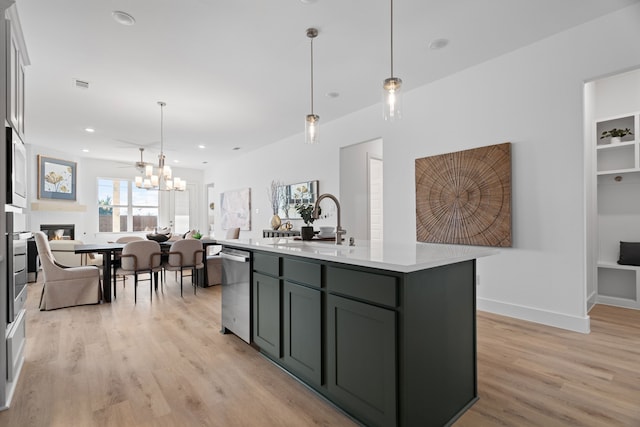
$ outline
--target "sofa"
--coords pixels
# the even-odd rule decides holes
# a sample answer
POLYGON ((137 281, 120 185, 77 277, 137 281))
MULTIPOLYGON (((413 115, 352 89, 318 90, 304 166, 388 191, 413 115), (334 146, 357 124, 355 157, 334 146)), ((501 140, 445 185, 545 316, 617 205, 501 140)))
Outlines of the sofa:
POLYGON ((75 254, 75 246, 84 243, 79 240, 50 240, 49 244, 53 257, 58 263, 68 267, 74 267, 88 265, 102 266, 103 262, 101 254, 75 254))

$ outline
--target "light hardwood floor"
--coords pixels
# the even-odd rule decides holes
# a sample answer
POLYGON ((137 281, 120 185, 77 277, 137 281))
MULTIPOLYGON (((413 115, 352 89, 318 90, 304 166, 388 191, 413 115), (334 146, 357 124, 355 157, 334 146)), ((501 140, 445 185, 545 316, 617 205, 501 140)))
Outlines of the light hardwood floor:
MULTIPOLYGON (((29 284, 26 361, 11 409, 0 413, 0 426, 244 426, 355 426, 352 421, 284 373, 235 336, 220 334, 220 286, 199 290, 196 296, 186 286, 183 300, 179 295, 179 286, 169 276, 163 293, 154 294, 153 302, 149 302, 148 284, 142 283, 135 306, 131 280, 124 291, 120 283, 115 303, 42 312, 36 310, 42 284, 29 284)), ((584 335, 485 313, 478 312, 478 339, 479 401, 457 422, 455 426, 640 426, 640 312, 601 306, 592 309, 592 334, 584 335)))

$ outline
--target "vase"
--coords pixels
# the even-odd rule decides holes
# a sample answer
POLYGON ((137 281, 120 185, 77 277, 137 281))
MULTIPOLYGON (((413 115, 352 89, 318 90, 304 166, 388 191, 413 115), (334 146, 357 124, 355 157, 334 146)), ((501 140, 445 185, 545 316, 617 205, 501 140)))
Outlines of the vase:
POLYGON ((281 218, 276 214, 274 214, 271 218, 271 222, 270 222, 272 230, 277 230, 280 228, 282 221, 281 223, 281 218))
POLYGON ((613 144, 621 143, 621 137, 611 137, 610 142, 613 144))
POLYGON ((301 239, 304 240, 310 240, 313 238, 314 234, 314 230, 312 226, 304 226, 300 228, 301 234, 301 239))

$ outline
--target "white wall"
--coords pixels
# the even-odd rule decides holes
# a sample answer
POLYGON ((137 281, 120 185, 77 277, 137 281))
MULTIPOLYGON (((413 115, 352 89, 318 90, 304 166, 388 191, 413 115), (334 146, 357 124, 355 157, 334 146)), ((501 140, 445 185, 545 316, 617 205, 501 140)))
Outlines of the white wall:
POLYGON ((253 230, 243 235, 258 237, 270 218, 266 189, 273 178, 292 182, 319 179, 321 191, 337 194, 339 188, 338 166, 339 147, 382 137, 384 144, 384 228, 386 241, 415 241, 415 203, 414 162, 415 158, 512 141, 513 193, 513 248, 501 250, 499 255, 479 260, 478 308, 575 330, 589 331, 589 322, 586 310, 585 261, 585 225, 583 111, 583 82, 639 65, 640 4, 606 16, 407 93, 404 100, 403 121, 393 124, 382 122, 379 104, 323 125, 320 145, 306 147, 302 133, 243 156, 235 162, 217 165, 206 173, 206 182, 215 182, 216 192, 245 187, 252 187, 253 230))
MULTIPOLYGON (((36 145, 27 144, 28 153, 29 197, 31 203, 45 202, 49 200, 37 200, 37 156, 40 155, 77 162, 77 201, 61 201, 54 204, 52 210, 33 210, 28 207, 29 217, 29 226, 32 231, 39 230, 40 224, 47 223, 54 223, 75 224, 75 238, 87 243, 114 240, 117 236, 112 233, 98 233, 98 223, 97 206, 98 202, 97 187, 97 177, 133 179, 137 172, 134 167, 127 167, 121 163, 98 159, 87 158, 79 156, 71 157, 67 154, 36 145)), ((198 201, 196 211, 197 218, 196 222, 201 230, 207 230, 207 223, 204 208, 205 192, 203 184, 203 172, 199 170, 187 169, 172 167, 173 174, 195 184, 195 192, 194 196, 198 201)))

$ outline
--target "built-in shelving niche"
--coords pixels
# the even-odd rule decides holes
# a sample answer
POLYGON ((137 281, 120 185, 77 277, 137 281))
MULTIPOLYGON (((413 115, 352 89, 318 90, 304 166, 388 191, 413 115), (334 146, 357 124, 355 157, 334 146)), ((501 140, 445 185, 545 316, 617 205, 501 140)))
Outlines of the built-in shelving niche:
POLYGON ((638 136, 640 112, 608 118, 597 121, 595 125, 598 185, 597 195, 598 203, 598 281, 596 302, 630 308, 640 309, 640 266, 626 266, 617 264, 620 241, 640 242, 640 140, 638 136), (614 128, 622 129, 629 128, 633 134, 623 137, 621 142, 613 143, 608 139, 599 139, 603 132, 614 128))

